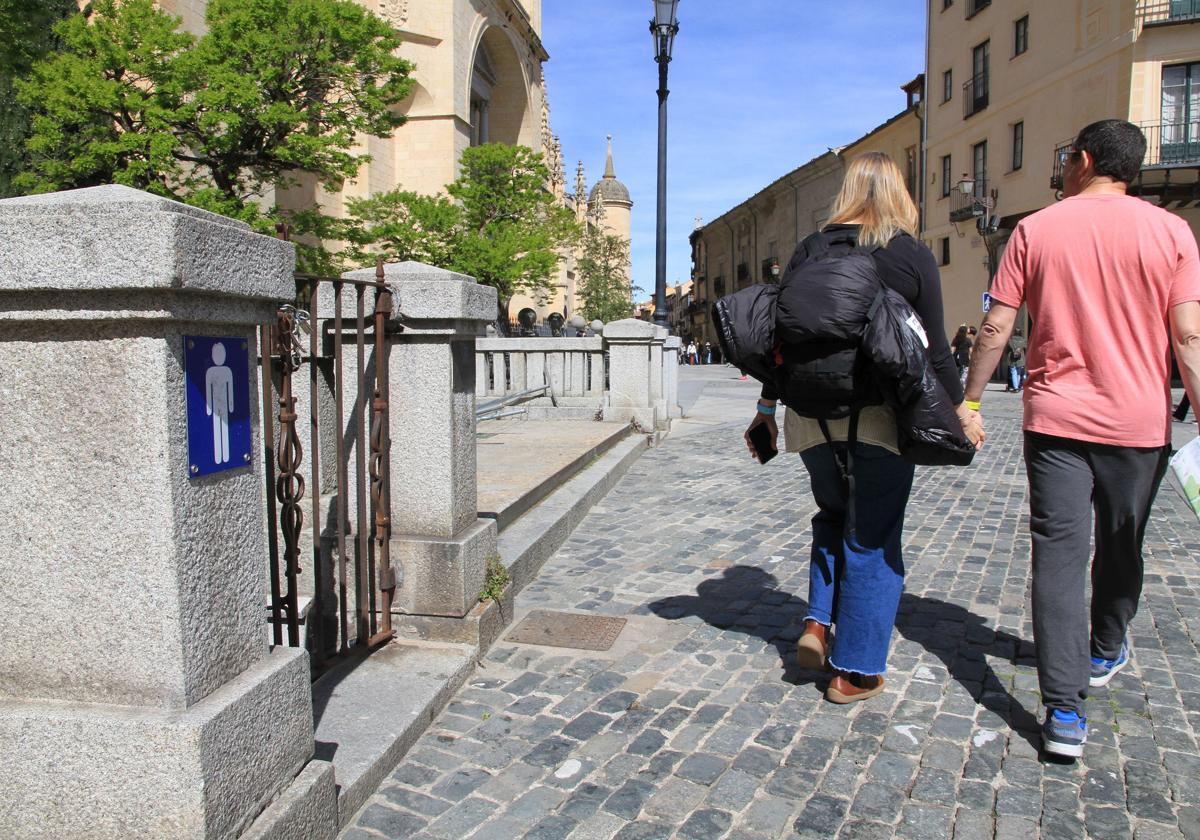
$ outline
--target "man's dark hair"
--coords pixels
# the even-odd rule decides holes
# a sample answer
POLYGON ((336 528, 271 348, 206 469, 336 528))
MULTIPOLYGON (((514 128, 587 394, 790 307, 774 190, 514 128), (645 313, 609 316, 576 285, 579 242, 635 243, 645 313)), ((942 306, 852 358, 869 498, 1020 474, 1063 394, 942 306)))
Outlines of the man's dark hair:
POLYGON ((1076 152, 1086 151, 1093 157, 1095 175, 1107 176, 1117 181, 1128 184, 1136 178, 1143 162, 1146 149, 1146 139, 1142 130, 1128 121, 1116 119, 1107 119, 1092 123, 1081 130, 1074 144, 1076 152))

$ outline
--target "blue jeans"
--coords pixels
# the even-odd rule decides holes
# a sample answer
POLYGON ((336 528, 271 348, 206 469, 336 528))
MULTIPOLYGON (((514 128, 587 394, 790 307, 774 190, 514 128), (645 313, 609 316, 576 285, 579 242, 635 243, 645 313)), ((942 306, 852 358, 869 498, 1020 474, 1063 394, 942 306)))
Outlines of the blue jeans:
MULTIPOLYGON (((856 532, 845 534, 845 514, 848 495, 829 444, 823 444, 800 453, 808 472, 818 512, 813 519, 813 544, 810 569, 809 606, 807 617, 837 628, 829 663, 836 669, 864 674, 884 674, 888 650, 903 585, 904 567, 901 552, 901 539, 906 505, 913 482, 914 466, 880 446, 858 443, 853 468, 856 486, 856 532)), ((844 452, 845 443, 833 444, 844 452)))

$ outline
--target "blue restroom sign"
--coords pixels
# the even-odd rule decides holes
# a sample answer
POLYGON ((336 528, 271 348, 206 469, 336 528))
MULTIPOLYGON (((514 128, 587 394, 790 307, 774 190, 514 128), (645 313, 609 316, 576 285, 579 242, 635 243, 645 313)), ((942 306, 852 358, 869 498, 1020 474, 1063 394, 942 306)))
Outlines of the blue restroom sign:
POLYGON ((185 336, 185 374, 187 413, 188 473, 190 478, 249 466, 252 458, 252 443, 250 417, 249 355, 247 339, 240 337, 185 336))

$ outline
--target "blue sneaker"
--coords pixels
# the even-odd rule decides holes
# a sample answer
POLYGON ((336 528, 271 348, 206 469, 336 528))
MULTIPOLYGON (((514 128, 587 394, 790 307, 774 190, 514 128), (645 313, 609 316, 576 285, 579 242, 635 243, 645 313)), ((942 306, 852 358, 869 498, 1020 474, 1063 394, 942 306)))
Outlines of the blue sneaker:
POLYGON ((1044 748, 1047 753, 1074 758, 1081 758, 1087 734, 1086 718, 1080 716, 1074 711, 1065 711, 1055 708, 1046 718, 1042 731, 1044 748))
POLYGON ((1114 675, 1127 665, 1129 660, 1129 651, 1128 640, 1124 640, 1115 661, 1091 656, 1090 678, 1089 683, 1091 687, 1101 687, 1107 685, 1114 675))

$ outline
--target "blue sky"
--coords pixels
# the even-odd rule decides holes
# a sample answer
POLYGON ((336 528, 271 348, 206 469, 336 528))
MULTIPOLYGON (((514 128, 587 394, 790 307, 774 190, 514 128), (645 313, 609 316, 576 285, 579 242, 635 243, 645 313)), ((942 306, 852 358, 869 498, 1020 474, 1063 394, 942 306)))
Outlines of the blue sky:
MULTIPOLYGON (((688 237, 697 215, 709 221, 828 148, 847 144, 901 111, 906 103, 899 87, 923 71, 925 6, 921 0, 844 0, 836 4, 819 4, 810 0, 741 0, 737 4, 707 0, 680 0, 680 28, 670 66, 668 110, 668 284, 687 279, 690 268, 688 237)), ((544 67, 551 107, 551 128, 561 139, 569 189, 573 189, 576 161, 584 160, 589 187, 603 174, 606 134, 613 133, 616 175, 629 189, 634 202, 632 237, 633 284, 645 290, 636 297, 647 298, 654 288, 657 115, 657 73, 648 23, 653 11, 651 0, 543 0, 543 41, 551 57, 544 67)))

